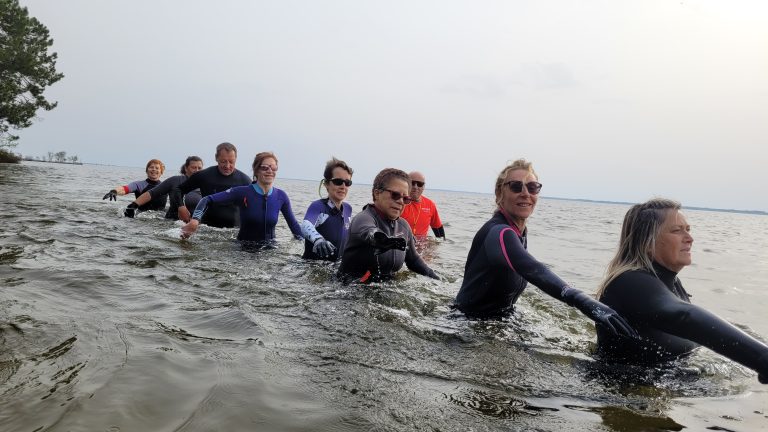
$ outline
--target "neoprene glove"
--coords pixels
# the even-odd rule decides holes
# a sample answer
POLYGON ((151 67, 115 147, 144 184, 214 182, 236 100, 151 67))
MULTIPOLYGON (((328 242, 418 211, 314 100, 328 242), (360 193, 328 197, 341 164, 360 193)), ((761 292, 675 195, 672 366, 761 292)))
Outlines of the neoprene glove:
POLYGON ((133 218, 135 217, 136 211, 139 208, 138 204, 134 201, 129 204, 126 208, 124 212, 124 216, 126 217, 133 218))
POLYGON ((117 201, 117 193, 115 189, 111 189, 107 194, 106 193, 102 199, 105 200, 109 199, 110 201, 115 200, 113 201, 117 201))
POLYGON ((331 242, 326 240, 320 237, 314 244, 312 249, 313 253, 314 253, 322 258, 328 258, 334 255, 336 250, 335 246, 331 242))
POLYGON ((380 231, 376 231, 373 236, 373 246, 378 249, 377 254, 389 250, 395 249, 404 251, 406 250, 407 244, 405 239, 401 237, 389 237, 384 233, 380 231))
POLYGON ((610 331, 614 334, 634 338, 639 338, 638 334, 617 312, 582 292, 576 289, 568 288, 568 290, 563 296, 566 302, 580 310, 585 315, 591 319, 597 324, 600 324, 610 331))

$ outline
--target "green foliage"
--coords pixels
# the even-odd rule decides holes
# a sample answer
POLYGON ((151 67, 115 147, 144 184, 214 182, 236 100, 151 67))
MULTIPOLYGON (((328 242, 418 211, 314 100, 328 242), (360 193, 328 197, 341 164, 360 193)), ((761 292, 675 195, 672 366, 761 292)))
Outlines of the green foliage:
POLYGON ((5 149, 1 148, 0 149, 0 163, 16 163, 20 162, 21 158, 17 155, 5 149))
POLYGON ((63 74, 57 73, 55 68, 57 53, 47 53, 53 43, 47 28, 34 17, 30 17, 26 7, 20 7, 18 0, 0 0, 0 146, 13 147, 18 137, 9 133, 10 129, 22 129, 30 126, 38 109, 50 110, 56 107, 57 103, 48 101, 43 95, 44 89, 63 78, 63 74))

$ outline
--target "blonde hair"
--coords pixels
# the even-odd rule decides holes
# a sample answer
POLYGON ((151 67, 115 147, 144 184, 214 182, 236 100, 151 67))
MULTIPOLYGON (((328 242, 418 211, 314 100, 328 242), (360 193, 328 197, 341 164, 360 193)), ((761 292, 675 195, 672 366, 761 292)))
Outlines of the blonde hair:
POLYGON ((514 161, 507 165, 499 174, 496 180, 494 192, 495 192, 495 201, 497 206, 501 205, 502 189, 503 185, 509 172, 516 170, 525 170, 529 173, 535 175, 538 181, 538 176, 534 170, 531 162, 521 158, 514 161))
POLYGON ((664 223, 670 212, 681 208, 681 204, 673 200, 662 198, 654 198, 644 203, 633 205, 627 212, 623 221, 617 252, 608 265, 605 277, 597 291, 596 296, 600 298, 608 284, 625 272, 635 270, 644 270, 656 275, 652 263, 657 239, 661 233, 664 223))

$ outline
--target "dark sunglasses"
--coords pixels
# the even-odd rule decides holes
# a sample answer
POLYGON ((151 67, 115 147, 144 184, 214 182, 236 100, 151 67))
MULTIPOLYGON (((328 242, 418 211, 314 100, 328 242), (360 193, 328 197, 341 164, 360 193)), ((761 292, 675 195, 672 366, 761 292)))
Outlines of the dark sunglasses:
POLYGON ((273 172, 277 172, 278 170, 277 166, 265 164, 263 164, 259 166, 260 171, 265 172, 269 171, 271 170, 273 172))
POLYGON ((384 191, 388 191, 393 201, 398 201, 402 199, 404 204, 408 204, 412 202, 412 200, 409 195, 405 195, 399 192, 390 190, 391 189, 381 189, 384 191))
POLYGON ((534 195, 538 194, 542 188, 542 184, 538 182, 533 182, 524 183, 521 181, 509 181, 504 183, 512 192, 517 193, 521 193, 523 189, 523 186, 525 186, 529 194, 534 195))
POLYGON ((337 186, 341 186, 343 184, 349 187, 352 185, 352 180, 350 179, 333 178, 329 180, 326 180, 337 186))
POLYGON ((412 180, 411 182, 412 186, 416 187, 423 188, 425 184, 426 183, 422 181, 418 181, 412 180))

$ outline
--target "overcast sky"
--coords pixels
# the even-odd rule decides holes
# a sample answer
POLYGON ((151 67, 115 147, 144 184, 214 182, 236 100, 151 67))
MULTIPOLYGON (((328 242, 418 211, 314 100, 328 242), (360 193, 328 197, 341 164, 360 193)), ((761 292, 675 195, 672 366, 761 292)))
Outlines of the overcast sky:
POLYGON ((21 4, 50 29, 64 78, 46 93, 60 104, 20 134, 19 154, 38 156, 62 150, 86 162, 136 166, 138 179, 148 158, 159 158, 175 171, 187 155, 198 154, 210 166, 216 144, 228 140, 239 148, 238 168, 249 174, 253 157, 258 151, 273 150, 280 160, 280 177, 319 180, 325 161, 334 155, 353 166, 357 183, 369 183, 379 170, 388 166, 425 172, 429 188, 492 193, 494 179, 507 161, 523 157, 533 161, 546 196, 636 202, 658 195, 680 200, 683 205, 768 211, 768 2, 761 0, 671 0, 403 1, 348 1, 21 0, 21 4))

